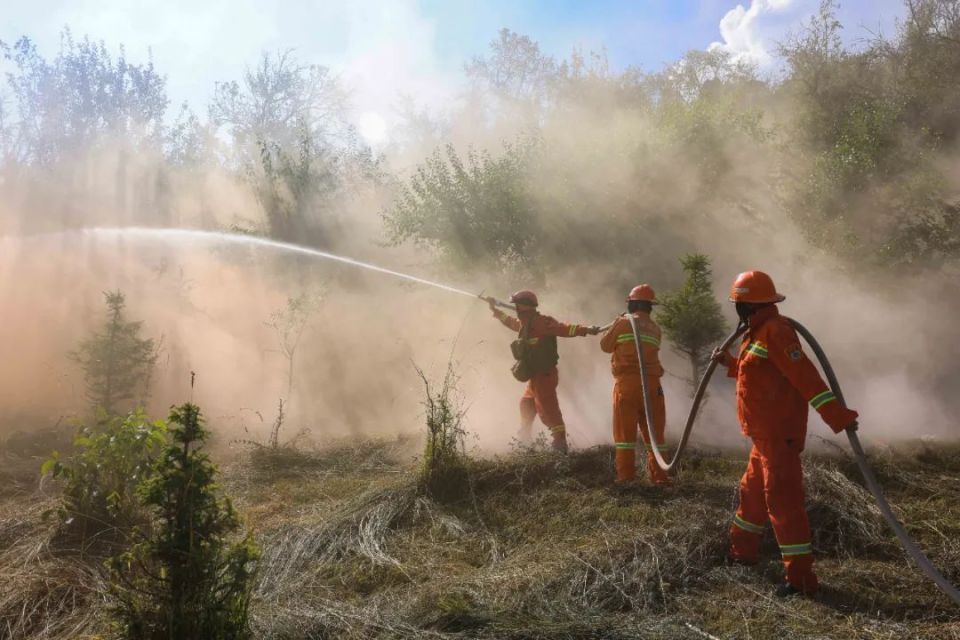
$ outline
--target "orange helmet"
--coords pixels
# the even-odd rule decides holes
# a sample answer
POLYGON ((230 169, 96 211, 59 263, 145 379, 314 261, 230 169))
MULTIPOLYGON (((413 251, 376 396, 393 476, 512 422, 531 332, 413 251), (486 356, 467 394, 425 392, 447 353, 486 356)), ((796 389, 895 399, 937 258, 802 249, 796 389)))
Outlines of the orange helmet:
POLYGON ((652 304, 657 304, 655 297, 655 293, 652 287, 647 284, 642 284, 633 288, 630 292, 627 299, 629 301, 644 301, 649 302, 652 304))
POLYGON ((538 300, 536 295, 534 292, 527 290, 521 290, 512 294, 509 301, 515 304, 523 304, 538 307, 538 300))
POLYGON ((739 274, 731 287, 730 301, 757 304, 782 302, 786 298, 777 292, 772 279, 768 274, 760 271, 750 271, 739 274))

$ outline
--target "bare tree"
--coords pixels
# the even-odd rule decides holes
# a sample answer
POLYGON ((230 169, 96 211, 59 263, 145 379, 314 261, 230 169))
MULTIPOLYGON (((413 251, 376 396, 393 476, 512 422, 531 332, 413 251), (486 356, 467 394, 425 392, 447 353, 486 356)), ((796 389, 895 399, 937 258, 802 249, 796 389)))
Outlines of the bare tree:
POLYGON ((276 335, 279 351, 287 361, 287 384, 286 394, 288 406, 291 397, 295 368, 295 356, 303 334, 311 318, 318 308, 321 298, 319 294, 304 292, 295 297, 289 297, 285 306, 271 314, 270 319, 265 324, 273 329, 276 335))
POLYGON ((284 149, 294 148, 300 143, 304 129, 317 144, 328 144, 347 136, 350 128, 346 119, 347 94, 338 80, 327 67, 298 63, 291 50, 272 55, 264 53, 257 67, 246 69, 242 83, 234 81, 216 83, 212 101, 209 107, 210 121, 219 127, 225 127, 240 153, 257 155, 261 145, 277 145, 284 149))

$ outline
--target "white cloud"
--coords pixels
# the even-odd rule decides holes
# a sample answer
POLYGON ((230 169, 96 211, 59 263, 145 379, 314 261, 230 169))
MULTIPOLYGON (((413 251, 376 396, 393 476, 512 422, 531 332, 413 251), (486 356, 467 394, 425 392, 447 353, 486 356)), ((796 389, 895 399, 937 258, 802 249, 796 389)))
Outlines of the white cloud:
POLYGON ((786 10, 793 4, 795 0, 752 0, 748 9, 739 4, 724 15, 720 22, 719 27, 723 41, 711 43, 709 50, 722 50, 730 53, 735 61, 754 64, 762 68, 771 66, 773 58, 767 48, 767 40, 763 32, 762 16, 786 10))

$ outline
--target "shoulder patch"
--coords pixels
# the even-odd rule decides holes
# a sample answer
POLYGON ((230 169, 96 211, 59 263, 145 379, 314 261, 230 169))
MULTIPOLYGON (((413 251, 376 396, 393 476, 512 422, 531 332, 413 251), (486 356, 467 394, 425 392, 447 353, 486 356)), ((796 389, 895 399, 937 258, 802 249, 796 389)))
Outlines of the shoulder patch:
POLYGON ((788 345, 785 349, 785 352, 788 358, 792 361, 799 361, 805 358, 805 355, 799 342, 788 345))

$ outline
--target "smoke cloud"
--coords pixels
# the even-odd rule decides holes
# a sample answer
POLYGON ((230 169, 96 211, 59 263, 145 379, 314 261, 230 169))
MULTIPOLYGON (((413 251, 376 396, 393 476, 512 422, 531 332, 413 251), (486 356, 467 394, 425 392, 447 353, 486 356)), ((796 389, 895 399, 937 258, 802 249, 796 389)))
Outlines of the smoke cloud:
MULTIPOLYGON (((423 389, 413 365, 439 380, 452 361, 467 412, 466 425, 484 451, 506 450, 518 426, 517 402, 523 387, 509 376, 511 334, 492 318, 482 302, 333 263, 252 248, 99 236, 78 231, 94 227, 139 226, 227 229, 238 220, 263 222, 261 202, 244 182, 220 169, 169 169, 159 157, 131 156, 109 145, 66 162, 53 177, 38 170, 10 170, 0 185, 0 295, 3 302, 0 354, 0 432, 49 426, 63 417, 89 415, 81 371, 67 356, 104 318, 103 291, 122 290, 127 296, 129 317, 143 321, 143 334, 163 342, 148 410, 160 416, 170 404, 192 398, 203 407, 218 437, 264 439, 283 397, 288 425, 281 440, 306 427, 314 438, 388 436, 421 430, 423 389), (289 299, 308 291, 319 299, 298 343, 288 397, 288 362, 268 321, 289 299)), ((813 247, 783 211, 782 177, 772 172, 781 149, 720 142, 727 167, 717 183, 693 148, 664 144, 665 131, 632 108, 604 102, 605 95, 594 95, 595 101, 557 115, 539 134, 555 156, 537 165, 530 187, 547 218, 539 221, 568 242, 569 265, 553 265, 537 285, 543 312, 569 322, 604 325, 623 309, 625 292, 644 281, 662 293, 682 284, 677 257, 692 250, 708 254, 713 262, 717 298, 725 301, 728 283, 741 271, 762 268, 788 297, 781 310, 809 327, 826 348, 841 379, 850 405, 861 413, 863 437, 876 441, 930 436, 956 438, 960 349, 956 342, 957 274, 929 275, 857 273, 813 247), (604 255, 602 244, 584 230, 602 227, 629 239, 629 253, 604 255), (570 193, 605 214, 599 219, 562 203, 570 193)), ((333 212, 338 230, 326 250, 500 297, 531 283, 497 272, 445 273, 420 246, 385 247, 380 213, 390 204, 390 192, 357 190, 342 198, 333 212)), ((588 446, 611 441, 610 365, 596 338, 560 340, 560 399, 574 446, 588 446)), ((738 7, 724 18, 722 49, 761 64, 768 55, 754 28, 760 16, 786 8, 790 0, 753 1, 749 9, 738 7)), ((506 120, 478 127, 475 111, 457 106, 444 124, 454 147, 498 150, 524 127, 506 120)), ((736 422, 731 381, 717 378, 695 437, 701 445, 741 444, 736 422)), ((664 345, 669 434, 678 434, 690 403, 686 361, 664 345)), ((434 145, 388 150, 383 166, 405 177, 434 145)), ((830 439, 829 430, 813 415, 811 433, 830 439)))

